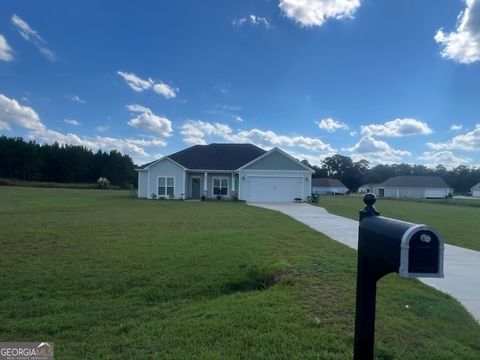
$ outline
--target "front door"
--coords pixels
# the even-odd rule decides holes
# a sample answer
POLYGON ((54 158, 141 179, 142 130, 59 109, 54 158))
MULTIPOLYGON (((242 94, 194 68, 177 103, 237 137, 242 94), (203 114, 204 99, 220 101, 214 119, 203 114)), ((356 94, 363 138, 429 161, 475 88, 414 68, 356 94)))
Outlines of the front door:
POLYGON ((193 178, 191 179, 192 183, 192 193, 191 193, 192 198, 200 198, 200 178, 193 178))

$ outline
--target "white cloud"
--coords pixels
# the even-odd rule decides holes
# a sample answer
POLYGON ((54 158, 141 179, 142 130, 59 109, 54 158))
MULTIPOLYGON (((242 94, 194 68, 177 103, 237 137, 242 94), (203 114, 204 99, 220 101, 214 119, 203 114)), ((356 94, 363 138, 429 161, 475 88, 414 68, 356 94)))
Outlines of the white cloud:
POLYGON ((430 148, 436 150, 457 150, 476 151, 480 151, 480 124, 475 125, 475 129, 464 134, 455 136, 450 140, 446 142, 442 143, 426 143, 430 148))
POLYGON ((329 144, 324 143, 321 139, 303 136, 292 136, 280 135, 270 130, 265 131, 257 129, 253 129, 249 130, 244 130, 236 133, 231 136, 232 141, 237 142, 249 142, 262 147, 283 146, 294 147, 298 147, 315 151, 334 151, 329 144))
POLYGON ((93 137, 82 137, 71 133, 65 134, 52 130, 45 129, 43 130, 30 131, 29 138, 48 143, 52 143, 56 142, 60 144, 67 144, 83 146, 93 150, 98 150, 100 149, 105 151, 112 150, 116 150, 137 157, 145 157, 149 155, 143 147, 152 146, 165 146, 165 143, 160 140, 150 140, 126 138, 103 137, 99 136, 93 137))
POLYGON ((81 103, 83 104, 87 102, 79 97, 80 96, 74 95, 70 95, 72 96, 64 96, 69 100, 70 100, 74 102, 81 103))
POLYGON ((8 43, 7 42, 4 36, 0 35, 0 61, 4 61, 9 62, 7 61, 12 61, 14 58, 12 54, 12 50, 8 43))
POLYGON ((280 0, 279 6, 286 16, 304 26, 321 26, 330 18, 339 20, 347 18, 352 18, 361 4, 361 0, 280 0))
POLYGON ((145 80, 132 73, 126 73, 121 71, 117 71, 117 74, 121 76, 133 90, 137 92, 141 92, 145 90, 150 89, 154 83, 152 79, 145 80))
POLYGON ((442 165, 448 168, 452 168, 456 167, 460 165, 466 165, 471 163, 472 159, 467 157, 465 158, 461 158, 456 156, 450 151, 441 151, 439 152, 424 152, 422 156, 419 157, 419 160, 422 160, 426 162, 426 166, 434 168, 439 165, 442 165))
POLYGON ((463 127, 462 125, 458 125, 454 124, 450 126, 450 130, 455 131, 461 130, 463 127))
POLYGON ((99 132, 104 132, 110 129, 111 128, 107 125, 103 125, 105 126, 98 126, 94 129, 99 132))
POLYGON ((243 118, 239 117, 241 116, 236 115, 235 114, 234 119, 239 122, 243 122, 244 121, 243 118))
POLYGON ((373 163, 390 163, 398 161, 401 161, 403 157, 412 155, 410 152, 396 149, 394 149, 388 144, 386 142, 375 139, 372 135, 366 135, 361 138, 359 142, 352 147, 344 149, 345 150, 352 153, 355 160, 363 158, 373 163))
MULTIPOLYGON (((72 133, 64 134, 60 132, 48 129, 41 121, 37 113, 30 107, 20 105, 15 99, 10 99, 0 93, 0 129, 5 130, 9 130, 11 125, 19 126, 29 130, 28 137, 41 142, 77 145, 86 147, 95 150, 101 149, 106 151, 114 149, 137 158, 138 162, 144 161, 146 157, 150 156, 144 148, 151 147, 166 146, 165 142, 156 138, 119 138, 95 136, 96 137, 83 137, 72 133)), ((65 119, 65 122, 75 125, 73 120, 65 119)))
POLYGON ((126 106, 131 111, 135 113, 139 113, 137 116, 128 121, 129 125, 136 128, 146 130, 158 136, 171 136, 172 132, 172 125, 170 120, 166 118, 158 116, 151 111, 151 109, 145 107, 137 104, 136 104, 126 106))
POLYGON ((433 132, 426 123, 415 119, 407 118, 403 118, 401 119, 397 119, 380 124, 373 124, 361 126, 361 133, 365 135, 373 135, 391 137, 399 137, 415 135, 427 135, 433 133, 433 132))
POLYGON ((11 20, 12 24, 16 27, 22 37, 27 41, 32 43, 41 52, 44 57, 53 62, 57 60, 57 57, 55 53, 46 47, 46 41, 40 36, 38 32, 30 27, 28 23, 13 13, 11 20))
POLYGON ((330 133, 332 133, 340 129, 348 130, 349 128, 345 123, 341 122, 335 120, 330 118, 325 118, 327 119, 323 119, 317 123, 320 129, 325 130, 330 133))
POLYGON ((236 19, 232 21, 232 24, 239 27, 247 23, 249 23, 253 25, 258 25, 263 26, 267 29, 271 27, 271 23, 270 22, 267 18, 263 17, 260 17, 252 14, 247 17, 236 19))
POLYGON ((127 83, 130 88, 137 92, 142 92, 150 89, 158 94, 163 96, 168 99, 176 97, 178 89, 172 87, 162 82, 156 82, 150 78, 145 80, 136 75, 132 73, 128 73, 120 71, 117 71, 117 74, 121 76, 127 83))
POLYGON ((480 0, 466 0, 466 7, 464 11, 459 14, 457 24, 455 31, 448 33, 444 32, 442 28, 438 31, 433 39, 442 46, 441 56, 445 58, 453 60, 460 63, 469 64, 480 60, 480 0))
POLYGON ((34 130, 40 130, 45 128, 40 119, 38 115, 31 107, 25 106, 20 105, 15 99, 11 99, 7 97, 0 93, 0 128, 7 130, 11 129, 11 125, 19 126, 27 129, 34 130))
POLYGON ((199 120, 189 120, 181 126, 181 133, 183 136, 183 141, 189 145, 194 145, 198 144, 202 145, 206 144, 205 136, 217 136, 226 139, 229 137, 232 132, 232 130, 228 125, 219 123, 212 123, 206 122, 199 120))
POLYGON ((332 156, 336 153, 334 152, 328 152, 316 155, 310 154, 301 153, 293 151, 289 151, 289 154, 300 161, 305 160, 306 160, 312 165, 321 166, 322 164, 322 160, 323 160, 327 157, 332 156))
POLYGON ((72 119, 64 119, 64 122, 68 124, 74 126, 78 126, 82 124, 76 120, 72 119))
POLYGON ((174 91, 179 89, 175 89, 164 83, 160 82, 161 83, 155 83, 153 86, 153 90, 158 94, 163 96, 168 99, 176 97, 176 92, 174 91))
POLYGON ((321 139, 302 136, 292 136, 280 135, 270 130, 266 131, 257 129, 243 130, 239 130, 235 132, 226 124, 205 122, 200 120, 188 120, 181 128, 181 133, 184 137, 183 141, 190 145, 197 144, 206 144, 206 136, 215 136, 224 141, 242 143, 251 143, 261 147, 268 148, 276 146, 298 147, 314 151, 330 152, 334 151, 329 144, 324 143, 321 139))

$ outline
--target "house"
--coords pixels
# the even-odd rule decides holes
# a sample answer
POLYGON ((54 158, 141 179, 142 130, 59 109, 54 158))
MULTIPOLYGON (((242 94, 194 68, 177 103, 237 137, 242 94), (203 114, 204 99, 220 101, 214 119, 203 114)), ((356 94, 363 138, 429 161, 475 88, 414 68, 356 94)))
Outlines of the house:
POLYGON ((312 178, 312 193, 319 194, 331 194, 329 195, 341 194, 343 195, 347 193, 349 189, 338 179, 322 178, 312 178))
POLYGON ((380 185, 381 184, 371 183, 369 184, 365 184, 358 188, 358 192, 361 193, 373 193, 377 195, 378 195, 378 188, 380 185))
POLYGON ((472 197, 480 197, 480 183, 477 184, 471 188, 471 193, 472 197))
POLYGON ((454 191, 450 188, 441 177, 433 176, 398 176, 396 177, 391 177, 378 186, 373 188, 373 192, 379 197, 406 198, 445 198, 454 191))
POLYGON ((311 185, 311 176, 314 171, 277 147, 267 151, 251 144, 226 144, 214 143, 207 145, 196 145, 144 165, 137 169, 138 173, 138 198, 154 198, 197 199, 202 197, 209 198, 236 198, 252 202, 292 202, 297 198, 305 200, 310 193, 311 185))

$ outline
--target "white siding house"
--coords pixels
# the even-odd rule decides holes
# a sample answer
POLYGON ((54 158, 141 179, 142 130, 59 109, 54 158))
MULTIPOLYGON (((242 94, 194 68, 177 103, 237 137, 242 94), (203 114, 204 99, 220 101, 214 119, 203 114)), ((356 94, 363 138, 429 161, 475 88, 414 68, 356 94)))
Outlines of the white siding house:
MULTIPOLYGON (((429 176, 400 176, 396 177, 392 177, 383 182, 382 184, 370 186, 370 191, 379 197, 402 198, 444 198, 453 193, 453 189, 448 186, 441 177, 429 176)), ((365 185, 360 188, 369 188, 365 185)))
POLYGON ((471 188, 471 193, 472 197, 480 197, 480 183, 477 184, 471 188))

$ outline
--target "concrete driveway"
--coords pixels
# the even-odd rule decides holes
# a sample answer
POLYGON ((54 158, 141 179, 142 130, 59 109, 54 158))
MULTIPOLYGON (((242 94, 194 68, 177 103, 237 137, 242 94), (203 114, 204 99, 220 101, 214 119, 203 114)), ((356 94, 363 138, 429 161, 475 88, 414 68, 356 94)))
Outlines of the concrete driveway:
MULTIPOLYGON (((418 278, 422 282, 455 298, 471 313, 476 320, 480 322, 480 252, 446 244, 444 252, 444 271, 445 275, 444 279, 428 278, 418 278)), ((358 221, 335 215, 330 214, 323 208, 303 203, 250 203, 249 205, 260 207, 281 212, 303 223, 335 240, 357 250, 358 230, 358 221)))

